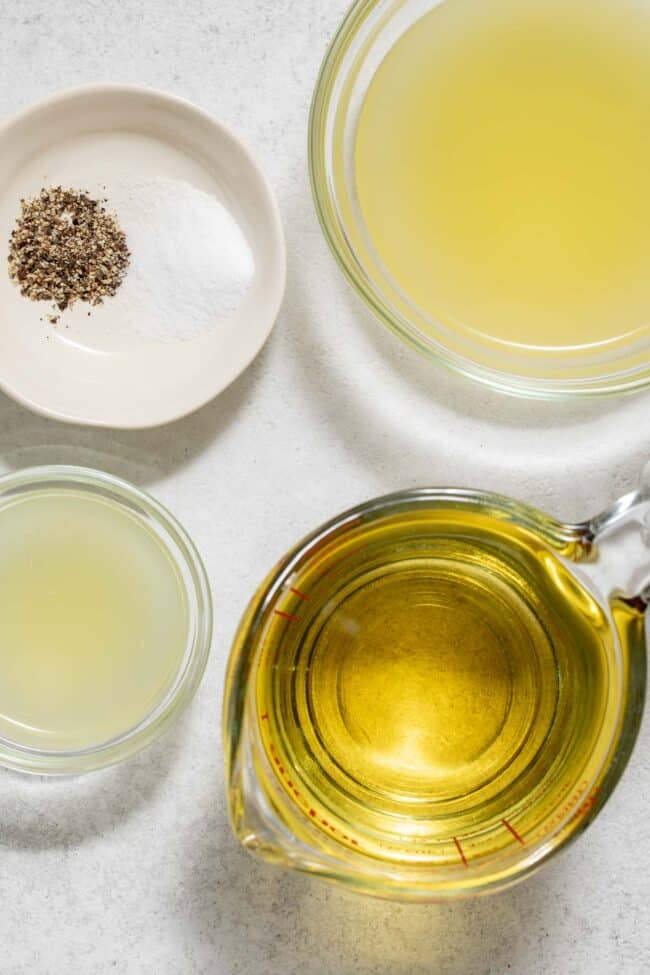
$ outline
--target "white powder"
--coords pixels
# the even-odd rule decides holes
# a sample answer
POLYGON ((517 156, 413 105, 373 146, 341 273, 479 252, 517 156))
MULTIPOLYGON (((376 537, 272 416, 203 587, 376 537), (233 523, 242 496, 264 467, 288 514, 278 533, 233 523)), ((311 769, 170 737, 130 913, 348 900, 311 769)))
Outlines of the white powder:
POLYGON ((149 339, 167 341, 191 339, 213 328, 239 306, 253 279, 254 261, 250 248, 239 225, 218 199, 182 180, 152 178, 123 180, 103 188, 97 195, 108 200, 107 207, 115 213, 126 236, 131 258, 125 278, 116 295, 106 301, 105 306, 120 329, 149 339))

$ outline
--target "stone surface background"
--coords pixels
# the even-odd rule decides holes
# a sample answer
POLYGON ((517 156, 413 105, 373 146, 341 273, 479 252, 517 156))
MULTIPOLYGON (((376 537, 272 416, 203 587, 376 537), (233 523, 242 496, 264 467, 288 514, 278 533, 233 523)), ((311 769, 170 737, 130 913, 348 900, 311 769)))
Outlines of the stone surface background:
POLYGON ((434 368, 375 325, 343 280, 322 239, 312 207, 306 169, 306 128, 310 96, 322 54, 345 9, 346 0, 139 0, 6 0, 0 4, 0 115, 4 115, 58 88, 90 81, 129 81, 169 89, 196 102, 236 128, 256 152, 279 193, 290 250, 287 300, 273 336, 255 364, 218 400, 186 421, 148 433, 99 432, 41 420, 0 396, 0 469, 60 461, 97 466, 129 478, 170 504, 200 545, 214 588, 216 624, 212 656, 199 695, 178 728, 146 753, 119 768, 74 781, 51 781, 0 772, 0 974, 5 975, 199 975, 612 975, 640 975, 650 967, 650 829, 650 731, 647 723, 622 784, 596 823, 578 843, 529 882, 500 896, 444 906, 403 906, 364 899, 257 862, 239 850, 229 832, 225 808, 219 723, 223 672, 236 622, 260 577, 300 535, 354 502, 401 487, 430 483, 497 489, 534 503, 566 519, 583 519, 633 487, 650 452, 649 395, 582 405, 530 403, 499 396, 434 368))

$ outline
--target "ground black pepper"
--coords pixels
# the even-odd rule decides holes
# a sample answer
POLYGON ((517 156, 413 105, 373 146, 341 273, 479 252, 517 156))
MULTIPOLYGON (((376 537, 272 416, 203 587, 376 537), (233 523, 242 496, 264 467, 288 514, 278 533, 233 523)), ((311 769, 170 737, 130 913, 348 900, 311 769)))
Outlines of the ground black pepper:
MULTIPOLYGON (((8 259, 9 275, 20 288, 22 294, 35 301, 51 301, 60 312, 80 300, 96 305, 116 293, 126 273, 130 256, 125 236, 115 216, 106 210, 103 202, 93 199, 85 192, 55 186, 43 189, 36 198, 21 201, 21 213, 11 234, 8 259)), ((60 316, 53 314, 47 317, 55 325, 60 316)))

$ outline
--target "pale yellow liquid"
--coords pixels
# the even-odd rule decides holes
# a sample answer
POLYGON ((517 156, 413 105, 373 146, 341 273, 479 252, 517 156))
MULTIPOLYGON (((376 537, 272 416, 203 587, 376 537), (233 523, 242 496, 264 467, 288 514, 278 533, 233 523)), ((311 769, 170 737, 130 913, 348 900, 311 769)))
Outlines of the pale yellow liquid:
POLYGON ((102 500, 66 490, 30 496, 0 509, 0 736, 23 745, 51 749, 81 748, 103 743, 137 725, 164 696, 178 672, 184 654, 188 625, 187 599, 182 582, 168 554, 152 531, 123 509, 102 500))
POLYGON ((650 315, 650 4, 637 0, 446 0, 419 20, 397 42, 377 70, 362 107, 356 145, 356 190, 371 244, 394 282, 423 311, 457 333, 481 333, 499 341, 534 347, 580 347, 612 342, 631 332, 648 333, 650 315))

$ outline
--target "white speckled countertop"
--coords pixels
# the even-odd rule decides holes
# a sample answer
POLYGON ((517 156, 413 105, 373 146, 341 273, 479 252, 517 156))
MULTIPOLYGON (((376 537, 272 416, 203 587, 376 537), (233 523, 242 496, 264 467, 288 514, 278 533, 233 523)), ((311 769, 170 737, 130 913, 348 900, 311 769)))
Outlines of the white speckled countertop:
POLYGON ((341 278, 321 236, 311 203, 306 168, 306 131, 309 100, 321 55, 345 8, 345 0, 24 0, 0 5, 0 114, 9 112, 61 86, 101 80, 143 83, 183 94, 233 126, 250 142, 278 190, 288 236, 290 285, 276 332, 258 360, 230 390, 199 414, 165 429, 144 433, 100 432, 46 422, 0 397, 0 467, 5 470, 49 461, 93 465, 130 478, 167 502, 190 529, 205 557, 215 595, 216 629, 211 660, 199 695, 178 728, 146 753, 121 767, 78 780, 51 781, 0 772, 0 975, 199 975, 612 975, 640 975, 650 970, 650 725, 646 722, 632 761, 608 807, 580 841, 533 879, 503 895, 445 906, 402 906, 368 900, 258 863, 236 847, 226 821, 219 723, 223 672, 236 622, 259 578, 300 534, 352 503, 396 488, 427 483, 491 488, 513 494, 571 520, 592 514, 633 486, 650 451, 649 395, 576 406, 527 403, 503 398, 433 368, 374 325, 341 278))

